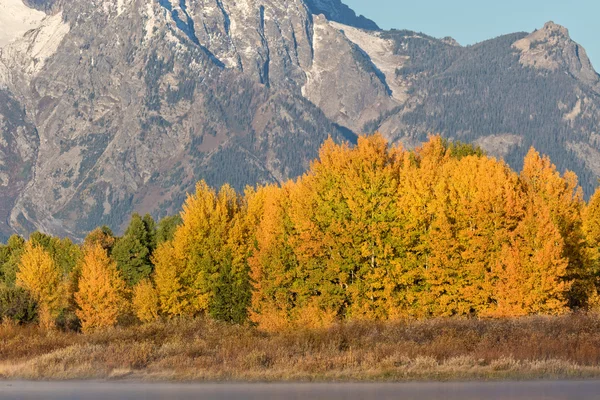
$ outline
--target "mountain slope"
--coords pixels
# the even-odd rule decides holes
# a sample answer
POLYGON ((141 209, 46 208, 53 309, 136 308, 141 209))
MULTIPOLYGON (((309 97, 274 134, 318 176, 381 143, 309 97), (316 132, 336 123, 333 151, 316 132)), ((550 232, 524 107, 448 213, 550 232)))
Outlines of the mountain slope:
POLYGON ((396 71, 398 79, 409 83, 413 94, 408 102, 402 106, 398 113, 376 124, 390 139, 411 142, 424 140, 428 132, 437 132, 447 137, 477 143, 495 155, 505 158, 515 168, 520 168, 523 157, 531 145, 550 156, 560 169, 571 169, 578 173, 587 192, 593 190, 600 172, 593 164, 598 157, 585 155, 597 152, 598 121, 600 116, 600 80, 584 51, 568 37, 568 33, 563 27, 550 23, 532 35, 520 34, 508 35, 465 48, 449 45, 430 38, 428 46, 416 42, 405 33, 393 32, 386 34, 397 43, 398 52, 410 56, 408 63, 396 71))
MULTIPOLYGON (((447 39, 439 40, 423 34, 407 31, 370 32, 330 23, 364 51, 391 90, 390 96, 379 96, 359 111, 360 115, 368 115, 373 108, 379 116, 361 125, 364 119, 355 119, 354 131, 368 133, 379 129, 391 142, 400 141, 411 147, 425 140, 430 133, 438 133, 448 138, 477 143, 493 155, 504 158, 516 169, 520 169, 523 157, 531 145, 550 156, 561 170, 570 169, 578 174, 585 192, 589 195, 595 189, 600 172, 600 145, 598 134, 600 130, 600 77, 593 68, 583 48, 572 40, 565 28, 551 22, 532 34, 518 33, 504 36, 468 47, 462 47, 447 39), (378 104, 392 98, 395 102, 395 107, 378 108, 378 104)), ((330 118, 342 125, 348 119, 328 110, 324 104, 323 109, 330 118)), ((333 90, 344 93, 343 82, 333 90)))
MULTIPOLYGON (((600 175, 599 80, 582 48, 571 40, 566 29, 552 23, 532 34, 513 34, 468 47, 409 31, 383 31, 336 0, 59 0, 28 0, 21 13, 34 15, 32 29, 8 38, 0 47, 0 98, 6 106, 0 108, 0 126, 4 141, 0 143, 0 202, 0 231, 3 236, 16 232, 26 234, 36 229, 79 238, 96 225, 107 224, 119 229, 132 211, 151 212, 157 217, 176 211, 197 180, 206 179, 214 186, 230 181, 238 190, 249 184, 281 181, 302 174, 326 137, 353 141, 356 134, 379 130, 391 140, 415 146, 433 131, 450 138, 475 142, 517 167, 530 144, 551 155, 561 168, 573 169, 581 176, 588 194, 600 175)), ((0 0, 0 6, 11 4, 18 0, 0 0)))
MULTIPOLYGON (((346 132, 332 124, 318 109, 285 83, 285 74, 269 62, 269 70, 273 88, 261 79, 260 69, 243 73, 235 68, 228 68, 191 34, 191 16, 186 30, 172 5, 133 2, 96 3, 74 2, 57 14, 47 18, 38 29, 2 49, 2 59, 12 72, 11 89, 21 101, 39 136, 35 173, 19 196, 9 218, 10 228, 24 233, 38 229, 58 234, 79 237, 98 224, 120 225, 133 210, 149 211, 159 215, 174 211, 197 180, 204 178, 214 185, 230 182, 240 190, 247 184, 283 180, 302 173, 316 153, 321 142, 330 134, 341 140, 346 132), (41 42, 46 54, 31 53, 41 42), (48 25, 55 27, 46 33, 48 25)), ((252 57, 260 58, 258 50, 252 57)), ((257 36, 248 40, 262 40, 257 36)))

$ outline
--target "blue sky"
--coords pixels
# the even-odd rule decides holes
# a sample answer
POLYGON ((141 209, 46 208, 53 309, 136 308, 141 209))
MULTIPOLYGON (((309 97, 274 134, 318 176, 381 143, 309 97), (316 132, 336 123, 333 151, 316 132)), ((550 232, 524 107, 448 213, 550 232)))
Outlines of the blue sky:
POLYGON ((543 26, 545 22, 551 20, 568 28, 572 38, 585 48, 596 70, 600 72, 600 0, 416 0, 342 0, 359 14, 367 16, 384 28, 408 29, 425 33, 435 37, 451 36, 464 45, 475 43, 504 34, 522 31, 530 32, 543 26))

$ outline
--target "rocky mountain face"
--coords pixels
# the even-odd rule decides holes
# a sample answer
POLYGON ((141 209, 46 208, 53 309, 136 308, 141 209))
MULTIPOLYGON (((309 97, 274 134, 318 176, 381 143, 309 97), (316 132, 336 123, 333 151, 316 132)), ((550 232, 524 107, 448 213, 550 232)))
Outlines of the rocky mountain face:
POLYGON ((176 211, 197 180, 205 179, 214 186, 227 182, 242 190, 245 185, 284 180, 302 174, 326 137, 353 142, 357 134, 379 130, 391 140, 414 146, 434 131, 451 138, 475 142, 518 167, 519 158, 532 144, 549 154, 563 168, 573 169, 581 175, 588 191, 600 173, 599 80, 582 48, 570 39, 565 29, 551 23, 532 34, 514 34, 465 48, 448 38, 440 40, 409 31, 381 31, 373 22, 357 15, 338 0, 25 0, 0 0, 0 7, 10 7, 16 19, 29 21, 26 30, 0 31, 0 227, 1 236, 37 230, 79 238, 97 225, 107 224, 118 230, 133 211, 153 213, 156 218, 176 211))
POLYGON ((357 16, 355 12, 339 0, 306 0, 306 4, 310 12, 315 15, 324 15, 328 20, 367 30, 379 30, 379 28, 375 22, 361 15, 357 16))

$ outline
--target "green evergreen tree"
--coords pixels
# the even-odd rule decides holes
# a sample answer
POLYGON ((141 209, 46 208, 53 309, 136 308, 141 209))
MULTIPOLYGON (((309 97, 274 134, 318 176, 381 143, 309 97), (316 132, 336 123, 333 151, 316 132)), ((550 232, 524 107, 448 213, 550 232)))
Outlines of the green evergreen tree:
POLYGON ((112 256, 128 285, 132 287, 136 285, 141 280, 149 278, 153 270, 153 265, 151 261, 151 256, 153 251, 155 232, 147 230, 154 227, 154 222, 149 215, 143 218, 139 214, 135 213, 132 217, 130 224, 123 237, 118 240, 113 249, 112 256))
POLYGON ((251 289, 249 280, 246 277, 249 272, 241 273, 237 273, 234 269, 234 260, 230 250, 226 250, 224 257, 220 262, 218 276, 215 283, 214 296, 209 307, 209 314, 215 319, 228 322, 240 324, 246 321, 247 317, 247 310, 251 296, 251 289))
POLYGON ((181 217, 178 213, 177 215, 164 217, 159 223, 156 234, 156 239, 157 245, 171 240, 174 238, 175 232, 182 223, 183 222, 181 217))
POLYGON ((147 243, 152 253, 156 249, 157 243, 157 229, 156 222, 150 214, 145 214, 143 218, 143 222, 148 236, 147 243))

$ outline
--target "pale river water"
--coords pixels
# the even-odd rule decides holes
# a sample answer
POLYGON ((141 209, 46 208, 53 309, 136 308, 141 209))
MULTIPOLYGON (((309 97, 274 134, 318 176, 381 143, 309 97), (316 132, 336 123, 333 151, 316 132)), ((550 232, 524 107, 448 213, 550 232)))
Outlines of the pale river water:
POLYGON ((0 399, 19 399, 69 400, 84 399, 89 400, 112 399, 139 400, 180 400, 203 399, 236 400, 248 399, 253 400, 273 400, 278 399, 289 400, 312 399, 335 400, 361 400, 365 399, 384 400, 392 399, 413 400, 435 400, 439 399, 458 400, 581 400, 600 399, 600 381, 497 382, 457 383, 345 384, 169 384, 132 383, 116 382, 46 382, 0 381, 0 399))

